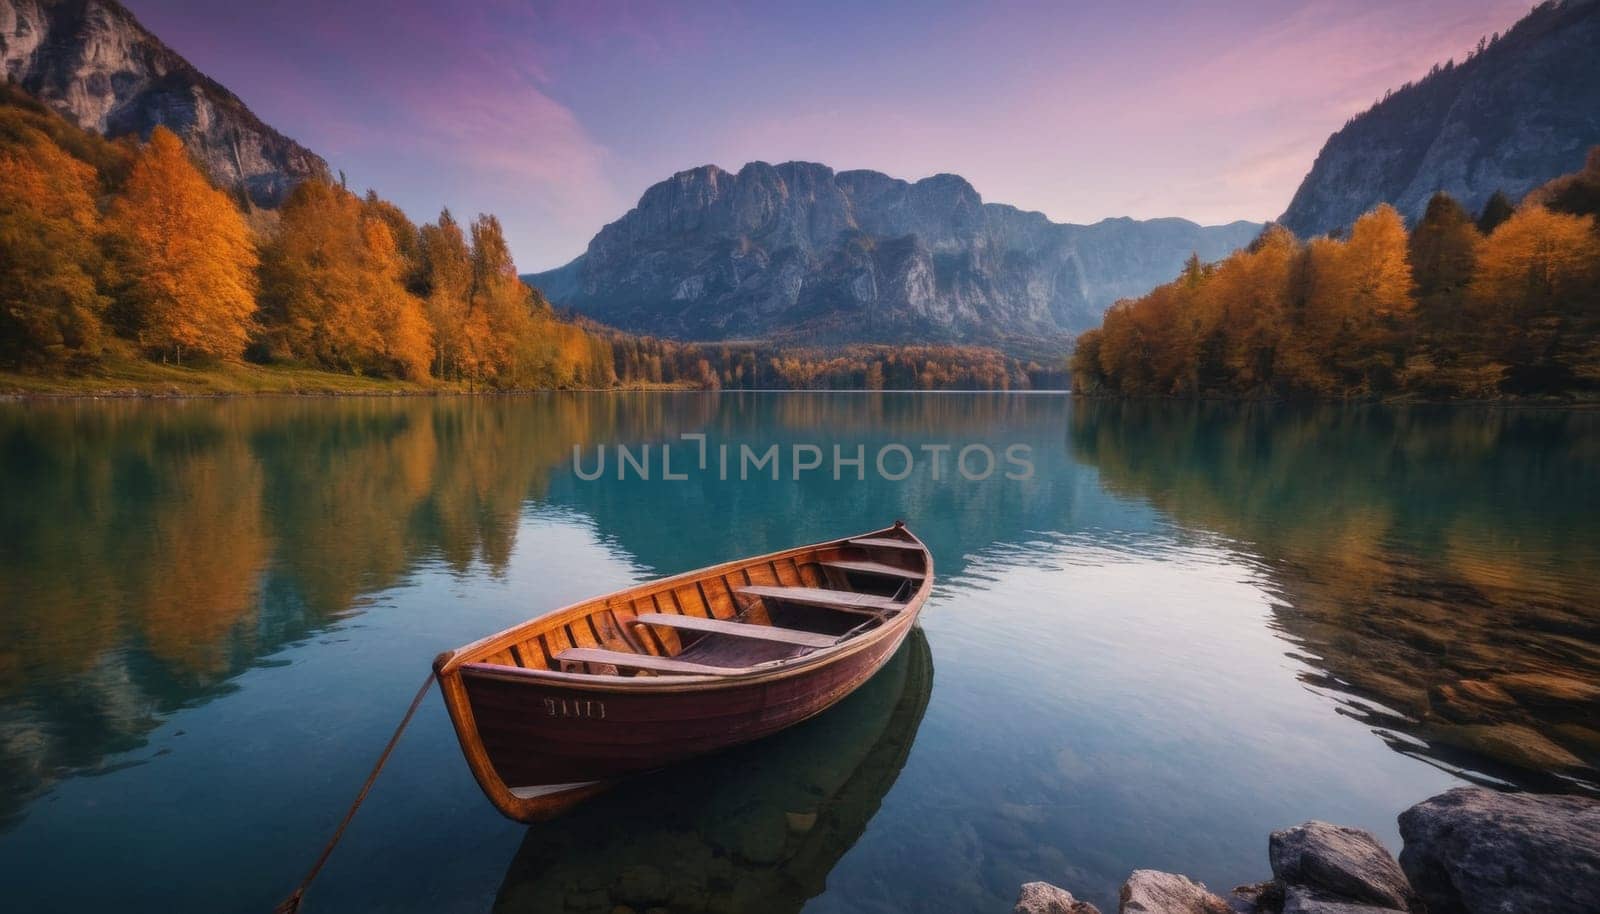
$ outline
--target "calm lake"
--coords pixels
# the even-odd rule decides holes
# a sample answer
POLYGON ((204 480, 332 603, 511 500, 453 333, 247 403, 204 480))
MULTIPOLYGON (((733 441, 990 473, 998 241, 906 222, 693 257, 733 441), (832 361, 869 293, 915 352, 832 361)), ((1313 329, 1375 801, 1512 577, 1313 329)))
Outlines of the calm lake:
POLYGON ((563 604, 654 576, 905 521, 933 548, 939 577, 921 629, 876 679, 830 713, 763 743, 637 780, 553 823, 527 829, 500 817, 478 791, 433 693, 307 901, 305 911, 644 911, 1007 911, 1022 881, 1046 878, 1112 911, 1118 885, 1135 866, 1181 871, 1220 889, 1267 876, 1267 832, 1314 817, 1372 829, 1397 851, 1396 813, 1428 795, 1465 781, 1548 790, 1595 791, 1600 773, 1600 412, 1530 409, 1077 403, 1059 394, 656 394, 0 404, 0 881, 14 910, 266 912, 295 884, 337 822, 436 653, 563 604), (933 476, 922 445, 1029 447, 1032 478, 933 476), (793 445, 866 449, 865 481, 823 468, 791 478, 793 445), (782 447, 781 475, 717 478, 718 446, 782 447), (871 455, 897 442, 919 456, 910 476, 893 482, 876 473, 871 455), (616 478, 617 445, 654 445, 650 479, 616 478), (600 479, 580 478, 574 444, 586 476, 603 444, 611 460, 600 479), (659 453, 669 443, 681 479, 662 480, 659 453))

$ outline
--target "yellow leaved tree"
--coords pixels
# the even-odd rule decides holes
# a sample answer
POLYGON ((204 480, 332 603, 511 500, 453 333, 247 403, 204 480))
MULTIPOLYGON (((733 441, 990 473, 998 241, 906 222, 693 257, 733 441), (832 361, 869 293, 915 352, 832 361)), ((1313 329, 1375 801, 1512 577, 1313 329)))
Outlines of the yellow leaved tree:
POLYGON ((12 366, 68 366, 97 359, 101 340, 101 315, 106 301, 97 290, 99 216, 93 201, 94 169, 66 153, 40 131, 19 128, 19 141, 0 149, 0 362, 12 366))
POLYGON ((1508 366, 1507 387, 1514 394, 1561 388, 1581 379, 1588 384, 1600 383, 1600 283, 1600 240, 1593 217, 1554 212, 1536 203, 1522 206, 1487 238, 1480 249, 1471 293, 1475 314, 1483 329, 1485 345, 1498 361, 1508 366))
POLYGON ((124 284, 124 301, 133 318, 136 339, 146 348, 181 362, 186 353, 226 360, 240 360, 252 332, 258 259, 254 240, 239 210, 227 195, 213 187, 190 158, 176 134, 158 126, 138 155, 121 193, 113 201, 106 219, 124 284))
POLYGON ((433 332, 421 301, 407 289, 405 281, 411 267, 397 244, 393 228, 399 221, 377 197, 367 203, 324 180, 306 180, 295 188, 282 209, 278 230, 264 253, 262 300, 269 346, 277 355, 357 374, 390 375, 425 381, 434 355, 433 332))

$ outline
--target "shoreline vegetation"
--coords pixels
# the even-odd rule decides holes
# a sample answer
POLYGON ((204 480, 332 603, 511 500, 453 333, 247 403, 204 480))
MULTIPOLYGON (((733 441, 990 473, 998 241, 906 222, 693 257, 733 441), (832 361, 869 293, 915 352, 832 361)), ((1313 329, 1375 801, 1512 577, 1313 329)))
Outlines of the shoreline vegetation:
MULTIPOLYGON (((296 363, 208 362, 178 366, 125 355, 105 355, 88 370, 48 374, 0 368, 0 399, 229 397, 267 395, 345 396, 522 394, 555 391, 695 391, 1016 392, 1065 393, 1065 372, 1018 364, 997 351, 964 347, 916 347, 924 353, 896 351, 895 347, 853 347, 837 352, 716 345, 716 364, 733 366, 724 370, 641 372, 625 380, 616 377, 600 385, 572 383, 555 386, 492 385, 465 380, 415 380, 338 372, 296 363), (721 383, 723 373, 736 383, 721 383), (850 351, 859 348, 874 350, 863 354, 850 351)), ((648 340, 695 356, 698 362, 700 345, 648 340)))
POLYGON ((92 399, 174 399, 270 396, 421 396, 511 396, 557 392, 708 392, 727 391, 793 393, 989 393, 1070 394, 1069 389, 1046 387, 998 388, 957 386, 929 388, 887 386, 878 388, 844 386, 820 387, 709 387, 687 380, 657 382, 642 380, 599 387, 475 387, 461 383, 419 383, 399 379, 353 375, 291 365, 238 364, 183 367, 140 361, 116 360, 102 365, 96 374, 45 376, 0 370, 0 401, 92 399))
POLYGON ((1101 328, 1080 335, 1071 362, 1074 391, 1113 396, 1241 399, 1400 400, 1596 400, 1600 389, 1600 151, 1595 148, 1582 171, 1555 179, 1530 193, 1518 207, 1496 194, 1476 219, 1446 193, 1435 194, 1420 221, 1410 228, 1387 203, 1359 218, 1344 237, 1322 236, 1303 242, 1282 226, 1270 225, 1254 243, 1213 265, 1192 258, 1176 281, 1111 307, 1101 328))
POLYGON ((397 207, 370 190, 363 198, 325 176, 301 181, 276 211, 254 207, 246 194, 213 186, 176 134, 158 126, 142 146, 131 138, 109 141, 68 122, 15 86, 0 85, 0 394, 341 393, 580 389, 1023 389, 1064 386, 1067 360, 1061 355, 1025 357, 984 346, 860 344, 826 348, 759 342, 695 343, 636 336, 556 311, 538 291, 520 281, 499 221, 486 213, 463 225, 445 209, 435 222, 417 226, 397 207))

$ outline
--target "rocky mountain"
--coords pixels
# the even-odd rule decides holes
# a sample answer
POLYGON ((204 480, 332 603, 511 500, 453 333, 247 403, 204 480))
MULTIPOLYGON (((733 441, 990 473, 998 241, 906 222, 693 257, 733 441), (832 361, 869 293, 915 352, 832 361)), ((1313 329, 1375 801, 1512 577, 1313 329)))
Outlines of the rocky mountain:
POLYGON ((634 209, 596 234, 584 254, 562 268, 526 277, 554 302, 627 330, 687 339, 788 338, 811 342, 996 341, 1075 331, 1095 326, 1108 304, 1173 279, 1190 253, 1214 260, 1249 242, 1262 226, 1244 222, 1206 228, 1181 219, 1110 219, 1091 225, 1056 224, 1039 213, 984 202, 967 180, 946 173, 911 183, 871 171, 835 171, 820 164, 754 162, 733 173, 711 165, 684 171, 648 189, 634 209))
POLYGON ((145 138, 159 124, 178 133, 220 186, 240 190, 259 206, 275 206, 298 180, 328 171, 325 161, 259 120, 236 95, 203 74, 138 23, 132 13, 114 0, 0 0, 0 55, 7 78, 82 127, 112 137, 133 133, 145 138))
POLYGON ((1417 219, 1433 193, 1445 189, 1475 213, 1497 189, 1516 199, 1549 179, 1581 168, 1587 148, 1600 143, 1600 0, 1568 0, 1540 4, 1506 33, 1483 45, 1464 62, 1441 65, 1419 82, 1405 86, 1348 123, 1328 140, 1280 221, 1303 238, 1342 229, 1378 203, 1391 202, 1409 218, 1417 219))

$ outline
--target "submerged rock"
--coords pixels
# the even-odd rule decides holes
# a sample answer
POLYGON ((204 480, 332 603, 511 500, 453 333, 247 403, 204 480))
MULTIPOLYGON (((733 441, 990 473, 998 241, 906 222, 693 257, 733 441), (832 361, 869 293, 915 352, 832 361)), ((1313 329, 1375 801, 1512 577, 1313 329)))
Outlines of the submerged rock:
POLYGON ((1405 914, 1405 909, 1386 907, 1356 902, 1322 893, 1303 886, 1292 886, 1285 892, 1282 914, 1405 914))
POLYGON ((1013 914, 1101 914, 1098 908, 1090 903, 1077 900, 1070 892, 1046 882, 1029 882, 1022 885, 1019 897, 1013 910, 1013 914))
POLYGON ((1146 869, 1133 872, 1120 891, 1119 914, 1233 914, 1233 909, 1223 898, 1211 892, 1203 885, 1181 875, 1146 869))
POLYGON ((1505 794, 1481 788, 1457 788, 1415 805, 1400 815, 1399 826, 1405 845, 1399 861, 1431 914, 1492 914, 1539 911, 1548 914, 1592 914, 1600 909, 1600 800, 1582 797, 1505 794))
POLYGON ((1431 729, 1427 734, 1436 741, 1466 749, 1502 763, 1533 771, 1581 771, 1588 768, 1585 762, 1570 751, 1531 727, 1516 723, 1497 723, 1438 727, 1431 729))
POLYGON ((1269 840, 1269 856, 1273 874, 1283 885, 1311 889, 1340 900, 1403 910, 1408 908, 1414 892, 1399 864, 1372 834, 1364 830, 1310 820, 1302 825, 1273 832, 1269 840))

